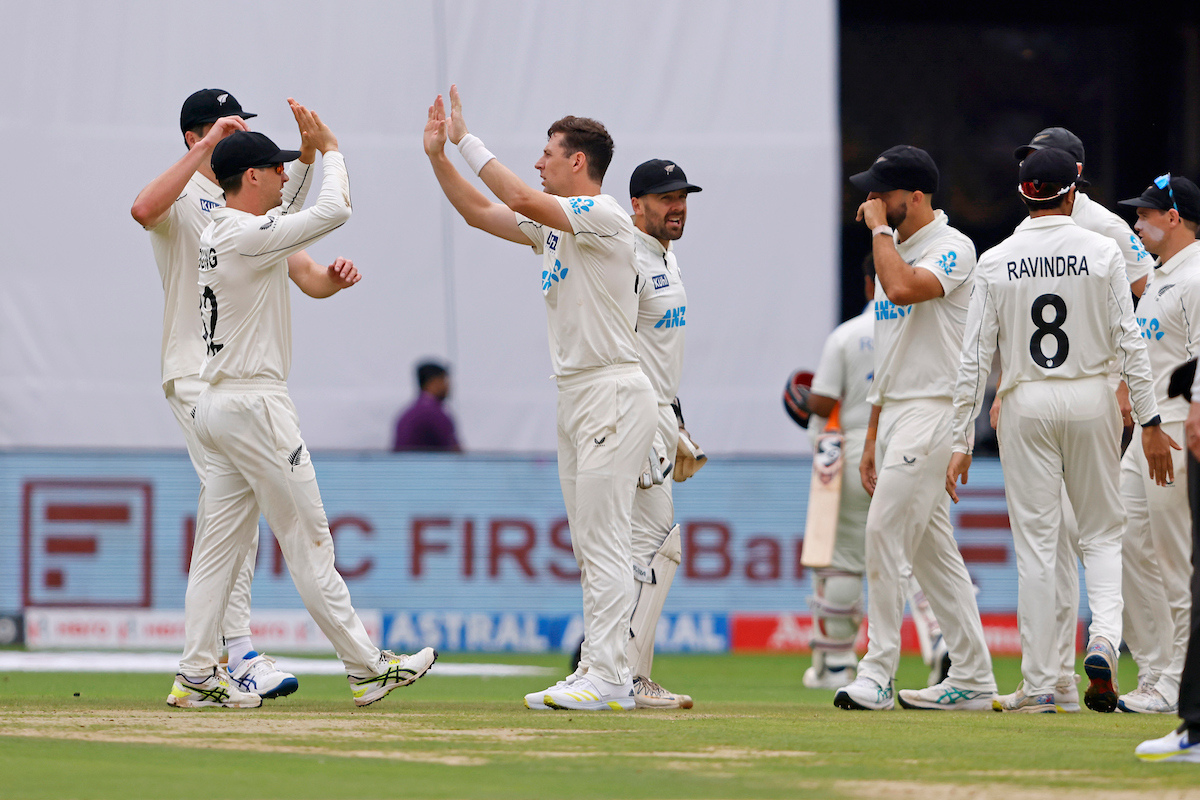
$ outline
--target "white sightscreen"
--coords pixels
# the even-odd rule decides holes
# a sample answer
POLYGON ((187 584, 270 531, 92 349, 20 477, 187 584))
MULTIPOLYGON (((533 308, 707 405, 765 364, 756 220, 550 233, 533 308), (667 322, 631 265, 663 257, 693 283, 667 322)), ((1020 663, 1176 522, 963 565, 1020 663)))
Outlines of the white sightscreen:
POLYGON ((604 189, 628 206, 628 175, 645 158, 676 159, 703 192, 690 198, 686 234, 676 245, 689 297, 687 360, 681 393, 690 429, 709 452, 793 452, 808 446, 781 409, 781 389, 791 368, 816 365, 823 340, 836 321, 840 155, 836 117, 836 4, 831 0, 757 2, 598 0, 591 2, 310 2, 4 2, 0 139, 7 176, 0 207, 4 227, 0 303, 0 446, 181 447, 182 441, 160 389, 161 288, 147 236, 128 214, 136 193, 184 152, 177 122, 181 101, 196 88, 223 87, 259 117, 251 123, 287 149, 299 140, 284 98, 292 96, 317 110, 337 133, 349 166, 356 213, 348 224, 309 250, 319 260, 350 256, 365 275, 360 285, 324 301, 293 293, 295 355, 290 384, 308 443, 315 448, 386 448, 394 417, 416 392, 412 366, 425 355, 450 361, 460 438, 472 450, 554 450, 554 403, 538 259, 530 250, 467 228, 443 199, 420 146, 426 109, 438 92, 459 83, 469 126, 502 161, 531 183, 548 124, 566 113, 594 117, 606 123, 617 145, 604 189))

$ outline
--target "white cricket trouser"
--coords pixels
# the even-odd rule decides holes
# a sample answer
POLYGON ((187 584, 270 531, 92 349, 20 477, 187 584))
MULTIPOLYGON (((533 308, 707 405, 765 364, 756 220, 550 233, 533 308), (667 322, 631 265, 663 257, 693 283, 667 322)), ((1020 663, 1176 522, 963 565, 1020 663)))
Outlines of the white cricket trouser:
POLYGON ((572 546, 581 575, 585 637, 580 666, 608 683, 622 685, 631 679, 626 650, 634 593, 632 563, 632 508, 638 480, 654 437, 657 405, 651 385, 637 364, 622 364, 597 369, 560 379, 557 409, 558 469, 571 535, 572 546))
POLYGON ((859 472, 862 454, 866 439, 866 428, 843 431, 844 452, 843 475, 839 503, 839 512, 834 549, 831 564, 833 569, 861 575, 865 573, 865 531, 871 498, 862 484, 859 472))
POLYGON ((310 457, 299 430, 297 413, 282 382, 259 380, 226 380, 207 388, 200 396, 195 419, 197 433, 204 450, 207 469, 205 506, 208 524, 203 537, 197 536, 185 602, 186 645, 180 668, 182 674, 195 677, 211 671, 219 662, 212 646, 237 569, 257 542, 256 525, 261 510, 280 545, 291 575, 304 604, 335 649, 349 674, 374 675, 380 655, 352 606, 349 591, 334 565, 333 543, 310 457))
MULTIPOLYGON (((204 451, 196 435, 193 416, 200 394, 207 384, 195 375, 172 380, 167 389, 167 401, 183 433, 190 458, 200 482, 200 491, 194 530, 194 542, 199 541, 207 524, 204 512, 205 490, 205 460, 204 451)), ((226 639, 251 635, 250 621, 251 611, 251 586, 256 563, 257 550, 257 546, 251 548, 238 572, 233 588, 229 595, 221 630, 226 639)), ((258 518, 251 522, 257 535, 258 518)))
POLYGON ((1055 572, 1056 622, 1060 659, 1059 682, 1074 682, 1079 614, 1079 582, 1078 565, 1082 556, 1079 546, 1079 530, 1077 521, 1064 484, 1060 496, 1062 515, 1056 554, 1055 572))
MULTIPOLYGON (((1153 629, 1146 632, 1145 642, 1135 633, 1139 647, 1157 659, 1147 664, 1151 671, 1160 673, 1155 687, 1168 702, 1177 702, 1182 671, 1190 634, 1191 595, 1192 519, 1188 499, 1187 450, 1171 450, 1175 478, 1170 486, 1158 486, 1150 477, 1140 435, 1135 435, 1121 463, 1120 487, 1128 517, 1124 533, 1124 595, 1126 614, 1126 639, 1128 644, 1140 614, 1153 619, 1153 629)), ((1162 431, 1182 446, 1186 442, 1183 421, 1162 424, 1162 431)), ((1139 656, 1130 642, 1131 655, 1139 656)), ((1139 660, 1139 675, 1143 665, 1139 660)))
POLYGON ((994 692, 996 685, 972 584, 953 534, 944 480, 951 453, 953 406, 951 400, 921 399, 886 403, 881 410, 876 448, 877 483, 866 523, 866 559, 868 586, 868 652, 859 664, 859 674, 886 686, 893 680, 900 656, 900 630, 910 576, 915 576, 940 622, 952 663, 948 683, 966 690, 994 692))
POLYGON ((1116 647, 1121 640, 1121 564, 1120 539, 1125 516, 1117 490, 1120 414, 1105 377, 1020 383, 1003 399, 998 436, 1018 569, 1018 614, 1022 646, 1022 673, 1028 695, 1053 692, 1063 666, 1057 607, 1056 569, 1062 523, 1061 491, 1064 484, 1078 523, 1092 623, 1089 634, 1091 640, 1101 635, 1116 647))
MULTIPOLYGON (((668 474, 662 484, 645 489, 635 491, 632 512, 632 557, 634 563, 648 565, 674 525, 672 477, 668 474)), ((679 433, 678 420, 670 404, 658 404, 657 408, 656 423, 653 445, 658 453, 673 465, 678 443, 679 433)))

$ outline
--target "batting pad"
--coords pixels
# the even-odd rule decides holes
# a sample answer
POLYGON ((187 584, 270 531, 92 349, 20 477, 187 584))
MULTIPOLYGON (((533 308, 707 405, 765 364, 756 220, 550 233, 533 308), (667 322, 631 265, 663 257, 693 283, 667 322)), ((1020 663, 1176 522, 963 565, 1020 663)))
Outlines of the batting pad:
POLYGON ((653 662, 655 633, 669 590, 682 558, 680 526, 675 524, 651 560, 648 569, 639 564, 633 565, 638 593, 630 625, 631 638, 627 647, 627 657, 633 676, 649 678, 653 662))

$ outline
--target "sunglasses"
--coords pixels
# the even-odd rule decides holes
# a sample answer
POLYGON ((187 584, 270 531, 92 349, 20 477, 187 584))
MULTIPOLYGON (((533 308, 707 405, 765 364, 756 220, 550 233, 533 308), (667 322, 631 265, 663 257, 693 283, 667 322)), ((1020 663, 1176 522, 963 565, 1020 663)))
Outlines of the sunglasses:
POLYGON ((1168 193, 1173 208, 1178 214, 1179 210, 1175 200, 1171 186, 1171 175, 1169 172, 1154 179, 1154 185, 1161 190, 1165 189, 1168 193))
POLYGON ((1020 194, 1031 200, 1049 200, 1067 193, 1075 184, 1074 182, 1065 184, 1058 182, 1032 180, 1021 182, 1018 187, 1020 194))
POLYGON ((281 163, 271 164, 253 167, 251 169, 264 170, 272 170, 281 175, 285 169, 285 164, 281 163))

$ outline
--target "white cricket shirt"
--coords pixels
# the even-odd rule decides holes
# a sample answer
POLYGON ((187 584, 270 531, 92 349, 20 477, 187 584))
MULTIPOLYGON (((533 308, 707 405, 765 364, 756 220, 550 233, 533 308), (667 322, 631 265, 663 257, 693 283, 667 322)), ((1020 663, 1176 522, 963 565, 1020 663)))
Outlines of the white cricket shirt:
POLYGON ((826 340, 818 367, 812 382, 811 391, 826 397, 840 398, 841 405, 839 415, 842 431, 867 430, 872 407, 868 400, 875 366, 874 339, 875 313, 873 302, 868 304, 863 313, 839 325, 826 340))
POLYGON ((976 249, 968 237, 950 226, 944 211, 936 210, 934 219, 897 247, 900 256, 913 267, 929 270, 943 284, 944 296, 915 304, 896 305, 888 299, 881 283, 877 281, 874 336, 876 351, 875 374, 869 400, 873 404, 923 398, 951 399, 954 395, 957 368, 976 264, 976 249))
POLYGON ((635 227, 635 253, 638 276, 638 302, 637 335, 641 368, 649 379, 659 404, 669 404, 677 396, 682 374, 685 345, 686 308, 687 300, 678 265, 669 241, 666 250, 658 240, 635 227))
POLYGON ((1187 419, 1189 403, 1182 397, 1168 398, 1167 391, 1172 372, 1185 362, 1196 357, 1200 349, 1200 243, 1193 243, 1184 248, 1152 273, 1135 313, 1135 318, 1147 350, 1154 379, 1154 394, 1163 422, 1180 422, 1187 419))
POLYGON ((207 355, 200 378, 214 384, 224 379, 269 379, 285 382, 290 371, 291 332, 287 258, 342 225, 351 215, 348 178, 342 153, 334 151, 323 156, 324 177, 320 194, 314 206, 295 213, 258 216, 225 207, 212 210, 212 221, 199 238, 199 309, 207 355))
POLYGON ((637 274, 633 245, 635 226, 617 201, 609 195, 556 197, 572 224, 572 232, 558 231, 517 214, 518 225, 544 259, 540 279, 546 304, 550 352, 555 376, 560 378, 599 367, 639 362, 635 327, 638 313, 637 274))
POLYGON ((981 407, 993 355, 999 349, 1002 377, 997 393, 1001 398, 1020 382, 1077 379, 1107 375, 1113 358, 1128 385, 1136 419, 1142 423, 1159 413, 1154 398, 1149 359, 1134 319, 1123 256, 1111 238, 1079 227, 1069 216, 1052 215, 1026 219, 1012 235, 981 257, 964 340, 955 397, 954 447, 957 452, 968 452, 968 434, 981 407))
POLYGON ((1077 191, 1071 217, 1074 222, 1082 228, 1096 232, 1111 238, 1121 250, 1124 262, 1127 281, 1131 284, 1150 274, 1154 261, 1132 229, 1122 218, 1081 192, 1077 191))
MULTIPOLYGON (((148 229, 164 292, 164 308, 161 358, 163 385, 176 378, 199 375, 205 356, 205 346, 196 311, 198 304, 196 285, 198 244, 201 233, 209 224, 211 210, 224 206, 224 195, 219 186, 200 173, 194 173, 164 219, 157 226, 148 229)), ((288 168, 289 180, 284 189, 282 213, 301 208, 311 182, 312 166, 295 161, 288 168)))

